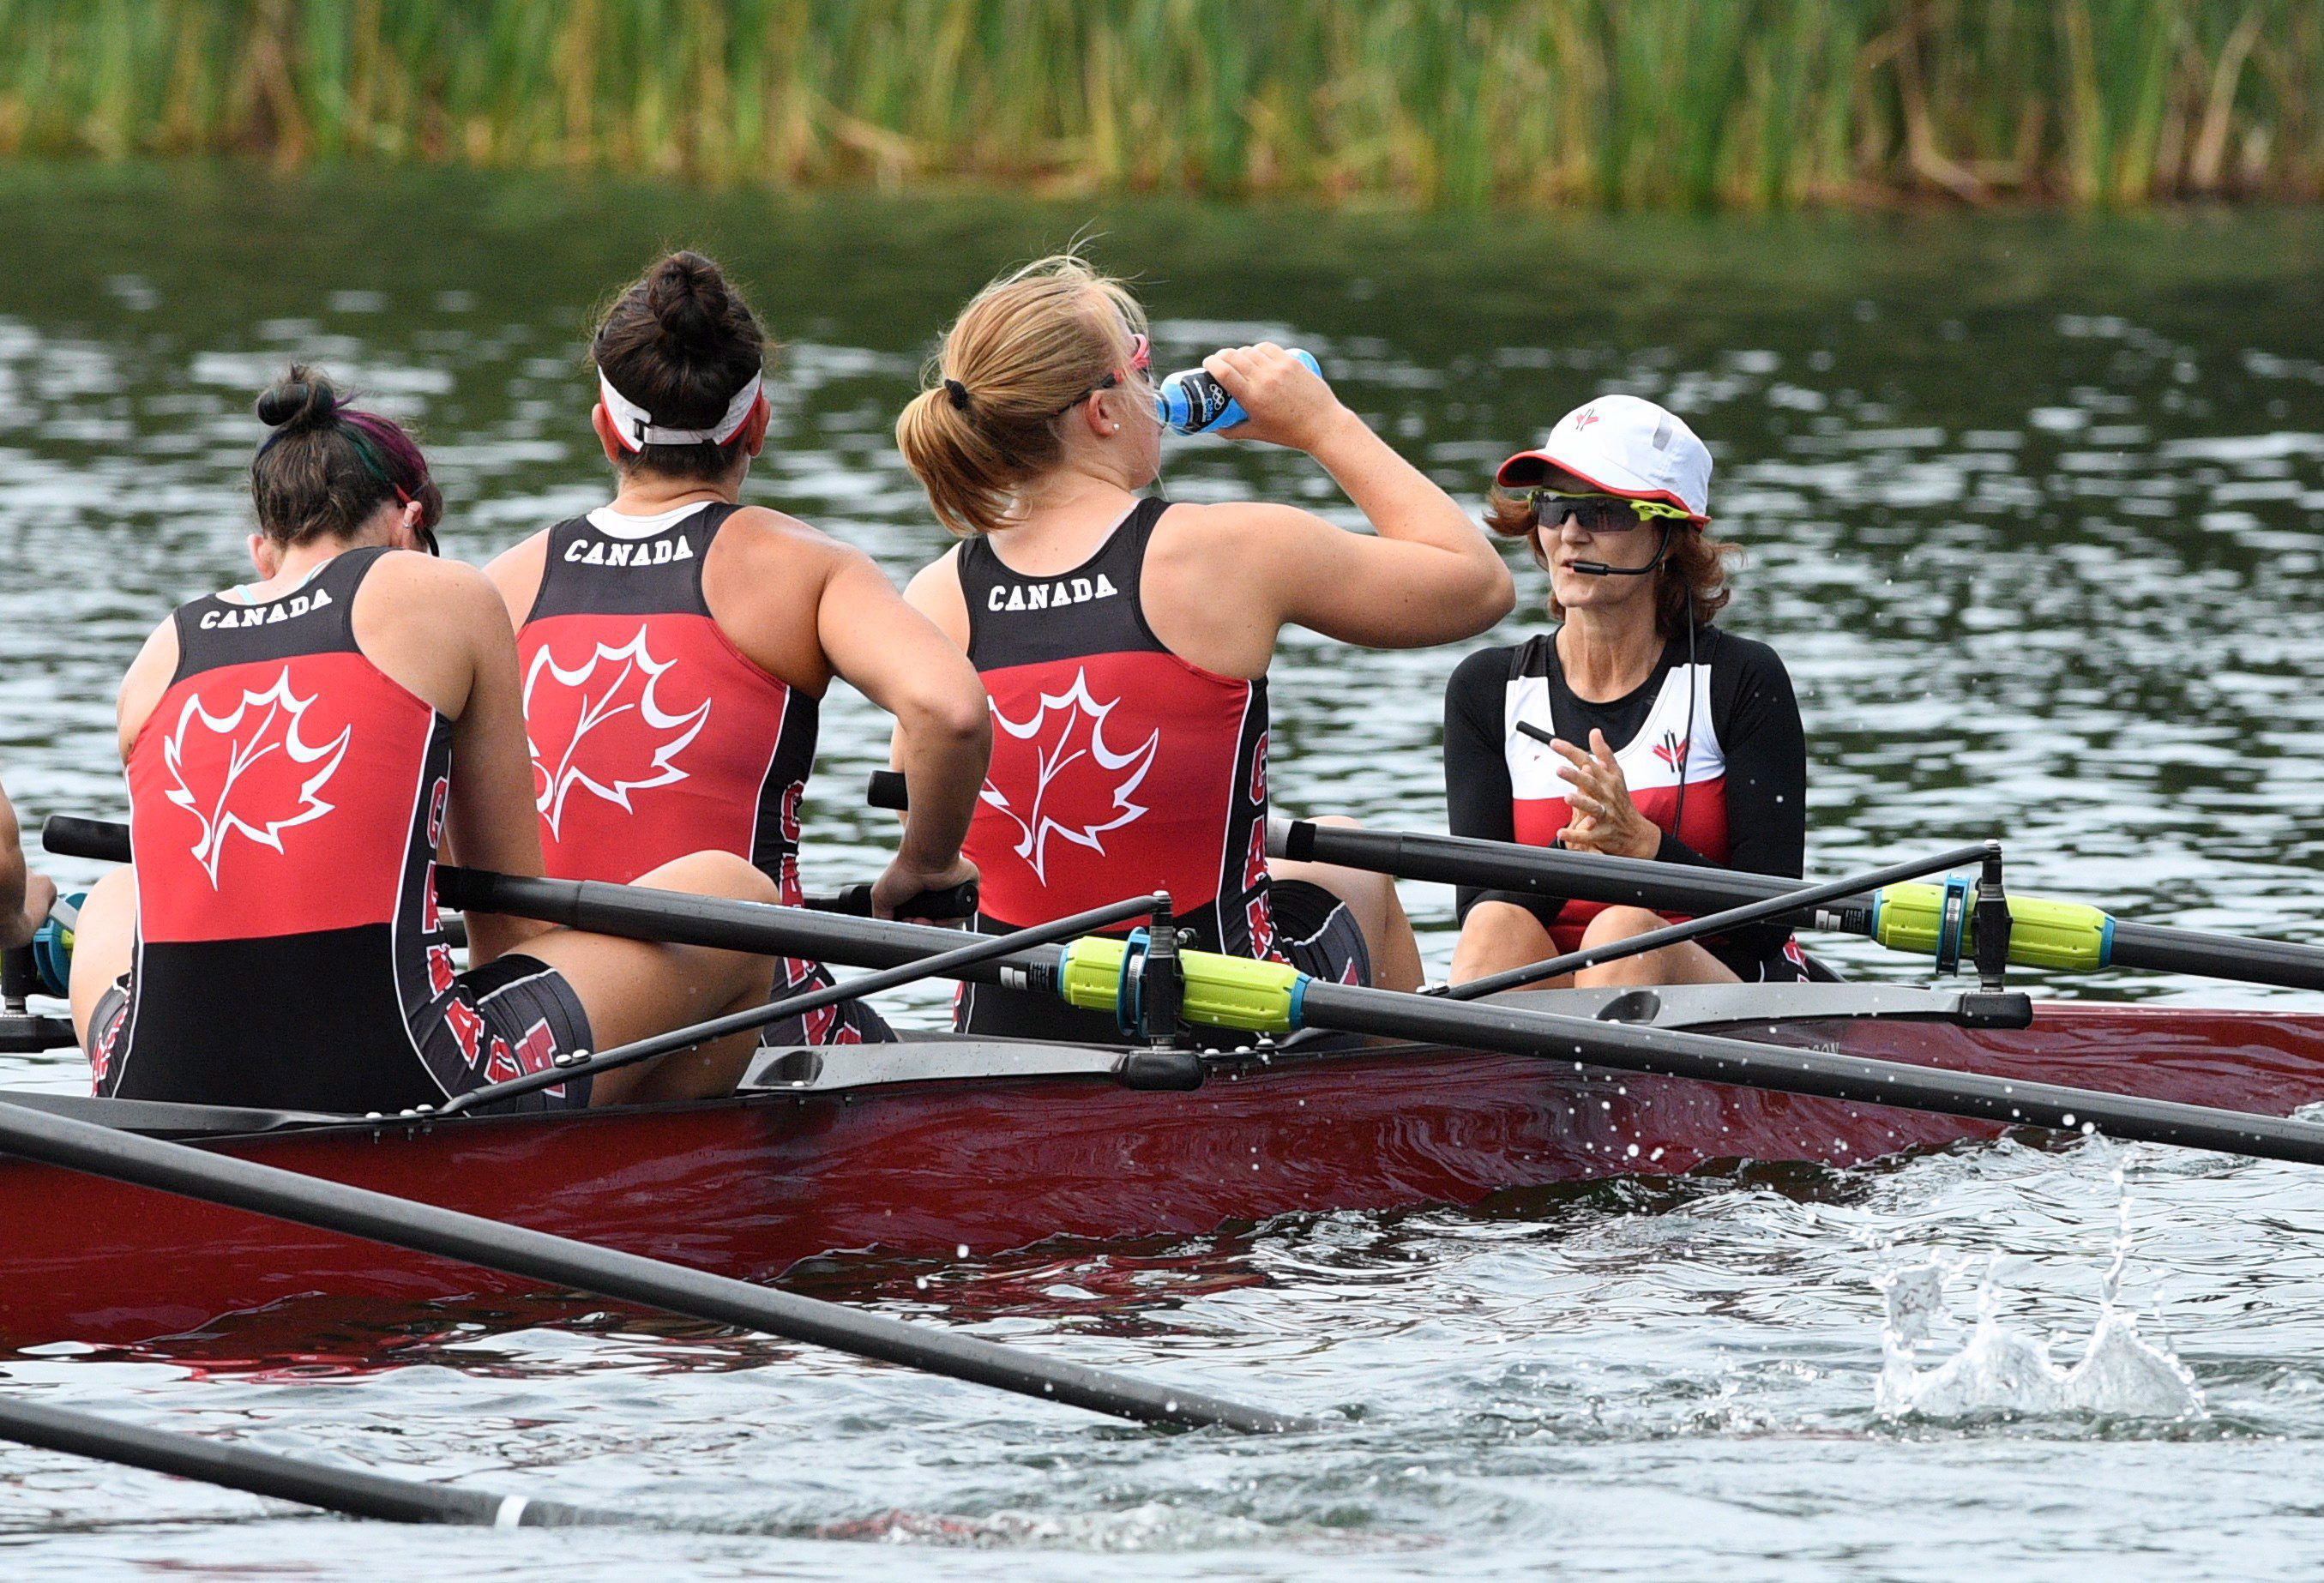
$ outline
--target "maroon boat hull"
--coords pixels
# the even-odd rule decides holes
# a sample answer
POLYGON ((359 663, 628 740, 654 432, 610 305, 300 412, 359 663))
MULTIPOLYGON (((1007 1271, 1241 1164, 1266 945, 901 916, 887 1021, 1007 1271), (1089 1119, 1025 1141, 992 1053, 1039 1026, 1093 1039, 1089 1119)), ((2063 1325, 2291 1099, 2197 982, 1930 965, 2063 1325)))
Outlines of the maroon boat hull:
MULTIPOLYGON (((1403 1050, 1250 1066, 1190 1092, 1139 1092, 1094 1076, 914 1083, 585 1115, 333 1128, 239 1139, 210 1146, 278 1166, 754 1280, 821 1254, 862 1250, 938 1258, 992 1253, 1056 1238, 1098 1240, 1207 1232, 1287 1212, 1472 1203, 1498 1191, 1632 1173, 1669 1173, 1734 1158, 1855 1165, 1889 1154, 1996 1134, 1984 1123, 1475 1053, 1403 1050)), ((527 1292, 531 1285, 465 1265, 21 1161, 0 1161, 0 1226, 5 1226, 7 1280, 0 1284, 0 1345, 136 1342, 186 1332, 220 1316, 318 1295, 398 1305, 527 1292)), ((1855 1054, 2278 1114, 2324 1098, 2324 1015, 2046 1006, 2029 1030, 1981 1032, 1932 1023, 1827 1020, 1788 1025, 1779 1037, 1855 1054)))

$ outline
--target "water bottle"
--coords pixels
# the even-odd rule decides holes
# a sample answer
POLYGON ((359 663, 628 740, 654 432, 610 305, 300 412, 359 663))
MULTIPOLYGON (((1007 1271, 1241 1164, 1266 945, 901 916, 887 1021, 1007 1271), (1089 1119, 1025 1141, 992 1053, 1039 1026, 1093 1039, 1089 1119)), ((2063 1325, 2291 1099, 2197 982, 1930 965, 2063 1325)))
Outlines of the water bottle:
POLYGON ((59 999, 69 996, 71 963, 78 912, 87 898, 87 892, 60 893, 53 902, 49 915, 40 925, 30 948, 42 991, 59 999))
MULTIPOLYGON (((1213 432, 1243 422, 1248 414, 1216 379, 1200 367, 1170 373, 1157 385, 1157 410, 1162 423, 1185 435, 1213 432)), ((1320 377, 1320 367, 1315 358, 1306 351, 1293 349, 1290 354, 1320 377)))

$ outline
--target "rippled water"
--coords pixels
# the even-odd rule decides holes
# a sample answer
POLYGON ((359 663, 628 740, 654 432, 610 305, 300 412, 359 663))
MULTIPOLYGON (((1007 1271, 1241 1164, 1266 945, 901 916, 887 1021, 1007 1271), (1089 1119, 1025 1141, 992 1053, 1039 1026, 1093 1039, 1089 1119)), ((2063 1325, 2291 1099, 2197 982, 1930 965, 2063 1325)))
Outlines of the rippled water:
MULTIPOLYGON (((475 557, 601 498, 578 339, 590 303, 669 238, 727 256, 788 343, 771 447, 752 491, 868 548, 899 576, 942 547, 886 436, 933 331, 977 282, 1095 222, 1102 261, 1142 273, 1164 365, 1261 332, 1315 349, 1342 391, 1459 495, 1476 498, 1494 461, 1596 389, 1637 390, 1683 410, 1718 452, 1714 511, 1748 553, 1729 625, 1776 643, 1799 683, 1812 749, 1811 866, 1829 875, 1997 831, 2024 883, 2200 926, 2324 938, 2312 879, 2324 828, 2324 586, 2314 529, 2324 502, 2324 220, 2264 213, 2144 218, 1452 221, 851 199, 790 205, 544 182, 366 177, 298 185, 187 169, 0 173, 11 220, 0 256, 0 773, 26 812, 119 812, 109 698, 126 659, 171 602, 240 576, 249 396, 287 356, 314 356, 421 424, 453 505, 447 546, 475 557)), ((1536 1192, 1466 1211, 1301 1219, 1188 1243, 1051 1249, 937 1269, 832 1262, 807 1288, 1283 1407, 1354 1413, 1342 1427, 1283 1442, 1149 1433, 795 1348, 575 1309, 554 1328, 476 1323, 393 1348, 376 1372, 217 1366, 216 1348, 10 1359, 12 1388, 272 1449, 636 1510, 667 1530, 630 1535, 355 1531, 254 1499, 0 1449, 0 1567, 19 1577, 182 1568, 305 1575, 623 1576, 635 1572, 1086 1576, 1106 1551, 1164 1576, 1665 1572, 1685 1577, 2086 1575, 2094 1564, 2218 1577, 2309 1574, 2324 1555, 2314 1458, 2324 1431, 2324 1177, 2090 1142, 2052 1155, 2004 1143, 1847 1173, 1795 1170, 1536 1192), (2131 1229, 2124 1303, 2190 1371, 2202 1409, 2175 1417, 1885 1418, 1876 1407, 1886 1277, 1932 1260, 1955 1269, 1946 1297, 2073 1361, 2096 1327, 2120 1212, 2131 1229)), ((1294 635, 1276 671, 1277 792, 1287 806, 1440 828, 1435 697, 1454 652, 1362 657, 1294 635)), ((809 878, 832 887, 871 872, 881 822, 849 804, 885 737, 844 688, 827 711, 809 878)), ((1198 441, 1168 453, 1176 496, 1261 492, 1348 515, 1326 479, 1297 456, 1198 441)), ((2266 990, 2112 978, 2053 982, 2052 991, 2247 1004, 2266 990)), ((1406 898, 1438 966, 1449 952, 1449 896, 1412 886, 1406 898)), ((11 1085, 78 1087, 76 1060, 8 1060, 11 1085)), ((1850 972, 1911 977, 1912 963, 1834 943, 1850 972)))

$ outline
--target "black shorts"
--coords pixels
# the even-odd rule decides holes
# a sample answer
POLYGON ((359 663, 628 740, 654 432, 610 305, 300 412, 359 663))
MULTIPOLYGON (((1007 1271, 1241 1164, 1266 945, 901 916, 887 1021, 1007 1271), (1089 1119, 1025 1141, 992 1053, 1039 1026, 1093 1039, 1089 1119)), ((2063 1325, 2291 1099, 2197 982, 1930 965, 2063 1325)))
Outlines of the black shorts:
MULTIPOLYGON (((416 1039, 424 1059, 414 1062, 407 1044, 380 1089, 409 1096, 409 1106, 438 1102, 443 1097, 548 1067, 563 1054, 593 1048, 590 1023, 578 997, 560 973, 538 959, 514 952, 456 976, 450 991, 432 1003, 416 1039)), ((115 1059, 118 1042, 131 1005, 128 974, 106 989, 91 1016, 89 1042, 95 1091, 107 1096, 121 1092, 124 1080, 133 1070, 138 1078, 126 1097, 166 1097, 184 1103, 265 1104, 263 1094, 205 1092, 200 1073, 154 1071, 153 1061, 162 1050, 143 1051, 132 1062, 115 1059)), ((481 1114, 583 1109, 588 1104, 592 1080, 585 1077, 479 1109, 481 1114)))
MULTIPOLYGON (((863 1000, 848 1000, 770 1024, 761 1034, 761 1046, 820 1046, 895 1042, 897 1035, 878 1012, 863 1000)), ((786 964, 787 982, 778 989, 775 999, 780 999, 831 985, 836 981, 826 966, 804 962, 786 964)))
MULTIPOLYGON (((1303 973, 1335 983, 1370 984, 1371 967, 1367 942, 1346 904, 1325 888, 1305 880, 1274 881, 1268 890, 1279 958, 1303 973)), ((1113 1015, 1071 1007, 1056 997, 982 984, 964 984, 954 1001, 954 1027, 957 1032, 998 1038, 1030 1038, 1105 1045, 1121 1044, 1125 1038, 1113 1015)), ((1222 1030, 1194 1029, 1196 1039, 1208 1043, 1233 1043, 1248 1037, 1222 1030)))
MULTIPOLYGON (((1719 936, 1701 941, 1705 950, 1744 982, 1804 982, 1812 977, 1805 956, 1792 935, 1784 933, 1778 946, 1766 940, 1719 936)), ((1754 930, 1750 934, 1765 935, 1772 932, 1754 930)))

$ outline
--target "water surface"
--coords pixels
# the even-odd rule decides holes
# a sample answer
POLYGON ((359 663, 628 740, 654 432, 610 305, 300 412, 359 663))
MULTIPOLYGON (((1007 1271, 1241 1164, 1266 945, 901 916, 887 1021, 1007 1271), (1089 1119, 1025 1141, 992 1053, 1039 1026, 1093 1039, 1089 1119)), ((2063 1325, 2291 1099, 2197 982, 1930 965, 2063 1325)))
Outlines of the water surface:
MULTIPOLYGON (((1713 512, 1745 553, 1727 625, 1776 645, 1798 684, 1811 741, 1811 870, 1827 876, 1999 833, 2016 882, 2195 926, 2324 939, 2314 878, 2324 823, 2324 588, 2314 530, 2324 499, 2324 220, 2264 212, 2125 218, 1434 219, 840 198, 798 202, 412 173, 272 181, 236 168, 0 173, 0 774, 26 814, 121 812, 110 699, 122 667, 171 603, 243 576, 250 398, 290 356, 315 359, 421 428, 452 504, 447 548, 474 559, 604 498, 580 341, 591 306, 667 240, 708 246, 734 267, 785 343, 769 453, 748 491, 863 547, 899 579, 944 547, 887 433, 937 327, 992 272, 1094 227, 1100 261, 1141 277, 1164 368, 1259 334, 1313 348, 1345 397, 1466 502, 1496 461, 1596 391, 1636 391, 1682 410, 1718 456, 1713 512)), ((13 1576, 189 1569, 313 1575, 626 1576, 647 1565, 698 1574, 1085 1576, 1098 1550, 1167 1576, 1666 1571, 1693 1577, 2083 1575, 2099 1552, 2182 1576, 2310 1573, 2324 1552, 2312 1462, 2324 1430, 2324 1177, 2090 1143, 2054 1155, 2003 1144, 1849 1173, 1787 1171, 1539 1192, 1468 1211, 1303 1218, 1185 1244, 1050 1249, 936 1268, 833 1263, 810 1289, 1292 1409, 1353 1411, 1352 1424, 1286 1443, 1152 1434, 783 1345, 576 1309, 554 1327, 454 1314, 424 1336, 369 1339, 383 1367, 357 1374, 218 1345, 11 1360, 15 1389, 288 1451, 641 1510, 677 1532, 639 1536, 353 1532, 244 1496, 0 1450, 0 1538, 13 1576), (1949 1257, 1964 1319, 1982 1282, 2001 1320, 2071 1356, 2096 1323, 2122 1170, 2131 1200, 2127 1302, 2194 1372, 2201 1416, 1892 1423, 1874 1412, 1885 1273, 1949 1257)), ((1459 651, 1362 656, 1294 633, 1275 671, 1277 790, 1287 808, 1441 829, 1436 696, 1459 651)), ((873 873, 885 820, 853 804, 886 733, 844 687, 827 705, 807 869, 818 889, 873 873)), ((1329 479, 1296 455, 1189 441, 1167 454, 1172 495, 1278 497, 1354 521, 1329 479)), ((2274 991, 2116 975, 2032 982, 2052 992, 2246 1005, 2274 991)), ((1451 948, 1449 893, 1415 885, 1406 897, 1436 967, 1451 948)), ((13 1085, 78 1087, 86 1069, 67 1057, 5 1063, 13 1085)), ((1858 943, 1823 943, 1850 972, 1912 979, 1916 966, 1858 943)), ((1538 621, 1539 580, 1522 567, 1526 605, 1494 641, 1538 621)))

